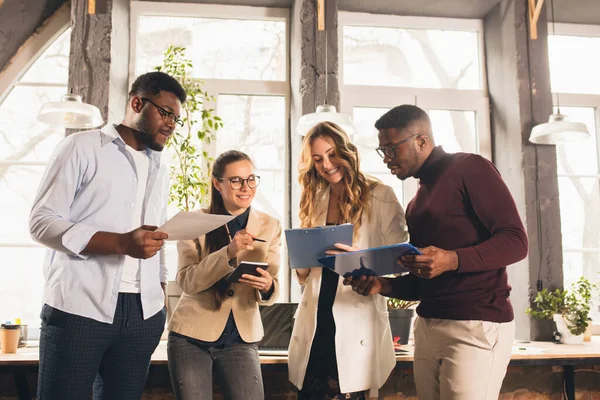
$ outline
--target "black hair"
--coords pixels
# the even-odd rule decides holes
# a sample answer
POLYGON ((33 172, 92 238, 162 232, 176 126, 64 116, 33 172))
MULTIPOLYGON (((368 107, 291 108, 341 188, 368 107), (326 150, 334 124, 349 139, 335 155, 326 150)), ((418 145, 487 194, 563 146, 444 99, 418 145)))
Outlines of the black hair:
POLYGON ((129 93, 129 98, 134 96, 147 97, 151 97, 158 96, 162 90, 163 91, 172 93, 179 99, 181 103, 185 102, 187 97, 187 93, 178 81, 171 76, 163 72, 156 71, 140 75, 134 82, 129 93))
POLYGON ((388 129, 403 129, 418 121, 425 121, 430 123, 430 120, 426 112, 417 106, 404 104, 393 108, 380 117, 375 123, 375 127, 377 130, 388 129))

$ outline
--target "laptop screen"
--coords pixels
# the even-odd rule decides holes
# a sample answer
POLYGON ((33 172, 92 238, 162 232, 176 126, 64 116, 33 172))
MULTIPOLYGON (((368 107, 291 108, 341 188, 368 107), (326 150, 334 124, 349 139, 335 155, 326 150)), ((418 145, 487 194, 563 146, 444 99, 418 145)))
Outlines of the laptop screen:
POLYGON ((287 350, 291 338, 294 322, 294 316, 298 303, 277 303, 270 306, 260 306, 260 312, 264 330, 264 337, 258 345, 259 349, 274 350, 287 350))

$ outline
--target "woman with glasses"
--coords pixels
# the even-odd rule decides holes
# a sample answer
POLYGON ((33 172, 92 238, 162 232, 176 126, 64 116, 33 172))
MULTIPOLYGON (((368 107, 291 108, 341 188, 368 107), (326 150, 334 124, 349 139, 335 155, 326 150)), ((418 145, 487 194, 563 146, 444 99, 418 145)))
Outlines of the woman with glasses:
POLYGON ((243 152, 232 150, 219 155, 213 165, 211 181, 211 197, 208 209, 197 212, 235 216, 233 221, 197 239, 178 242, 178 271, 176 280, 183 292, 169 322, 168 359, 170 374, 176 398, 180 400, 212 399, 213 373, 226 400, 260 400, 264 398, 262 377, 256 343, 262 339, 263 331, 258 305, 272 305, 279 296, 278 272, 281 228, 278 220, 250 207, 261 178, 255 174, 253 161, 243 152), (243 274, 238 283, 229 283, 225 278, 243 261, 268 263, 266 268, 257 268, 258 276, 243 274))
MULTIPOLYGON (((343 278, 331 270, 316 267, 296 270, 300 284, 304 286, 303 298, 300 304, 289 349, 289 379, 299 390, 299 400, 346 399, 363 399, 374 396, 387 379, 395 364, 395 358, 385 298, 379 295, 364 297, 352 291, 351 287, 343 285, 343 278)), ((310 227, 350 223, 354 225, 353 246, 336 245, 340 251, 349 251, 398 243, 406 241, 407 235, 404 212, 395 195, 392 188, 361 172, 357 148, 339 126, 329 122, 323 122, 311 129, 304 138, 299 167, 299 181, 303 187, 300 204, 301 227, 310 227)))

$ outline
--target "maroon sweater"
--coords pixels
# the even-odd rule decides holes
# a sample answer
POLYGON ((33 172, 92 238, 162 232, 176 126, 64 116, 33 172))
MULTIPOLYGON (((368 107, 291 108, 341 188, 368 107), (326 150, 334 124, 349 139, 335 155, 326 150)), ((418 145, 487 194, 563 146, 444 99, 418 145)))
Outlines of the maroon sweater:
POLYGON ((506 266, 522 260, 527 255, 528 245, 527 236, 510 192, 493 164, 479 155, 464 153, 446 154, 441 147, 436 147, 415 176, 420 184, 418 191, 407 207, 406 216, 411 243, 418 247, 433 246, 448 250, 455 250, 458 256, 459 265, 458 270, 444 273, 432 279, 421 279, 411 274, 391 280, 392 290, 390 297, 411 300, 421 300, 416 312, 420 317, 459 320, 480 320, 496 322, 509 322, 515 318, 509 298, 511 288, 507 281, 506 266))

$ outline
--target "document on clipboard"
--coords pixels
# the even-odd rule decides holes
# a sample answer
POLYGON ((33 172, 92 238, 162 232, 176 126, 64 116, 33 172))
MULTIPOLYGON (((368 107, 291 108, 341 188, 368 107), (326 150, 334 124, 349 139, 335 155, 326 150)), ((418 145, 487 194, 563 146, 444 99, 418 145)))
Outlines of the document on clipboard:
POLYGON ((364 268, 372 270, 379 276, 397 274, 409 271, 397 263, 398 258, 407 255, 418 255, 422 254, 417 248, 408 243, 393 244, 395 245, 383 246, 319 258, 318 261, 324 266, 331 269, 342 276, 346 273, 357 269, 364 268))
POLYGON ((344 224, 340 225, 311 228, 289 229, 285 231, 290 267, 296 269, 316 267, 320 267, 318 259, 326 256, 325 251, 335 248, 334 243, 340 243, 348 245, 352 245, 353 233, 353 224, 344 224))

